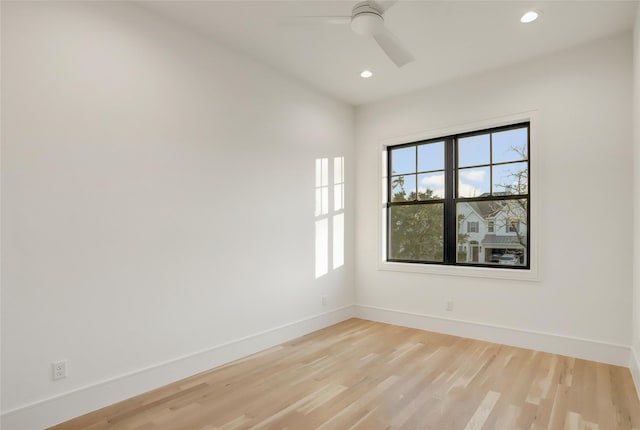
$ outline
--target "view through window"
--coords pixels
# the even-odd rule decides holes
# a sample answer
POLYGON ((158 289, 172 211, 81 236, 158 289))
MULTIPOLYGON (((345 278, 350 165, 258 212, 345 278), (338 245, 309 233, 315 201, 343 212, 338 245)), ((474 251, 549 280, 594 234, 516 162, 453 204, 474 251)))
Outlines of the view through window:
POLYGON ((389 147, 387 159, 387 261, 458 265, 491 266, 507 268, 529 268, 529 122, 389 147))

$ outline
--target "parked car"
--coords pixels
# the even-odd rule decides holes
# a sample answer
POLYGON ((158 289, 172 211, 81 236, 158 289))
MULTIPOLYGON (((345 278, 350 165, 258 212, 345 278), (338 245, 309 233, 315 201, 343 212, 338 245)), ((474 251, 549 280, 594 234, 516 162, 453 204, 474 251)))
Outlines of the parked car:
POLYGON ((498 259, 498 264, 501 265, 515 265, 519 264, 519 260, 517 256, 512 254, 502 254, 498 259))

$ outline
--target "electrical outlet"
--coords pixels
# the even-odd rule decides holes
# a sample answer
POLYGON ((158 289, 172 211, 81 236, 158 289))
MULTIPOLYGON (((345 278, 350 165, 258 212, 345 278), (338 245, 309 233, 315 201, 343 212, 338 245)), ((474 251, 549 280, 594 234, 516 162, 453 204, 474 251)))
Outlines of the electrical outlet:
POLYGON ((62 379, 67 377, 67 361, 65 360, 60 360, 62 361, 57 361, 52 363, 52 378, 53 380, 57 380, 62 379))
POLYGON ((322 296, 322 304, 323 306, 327 306, 327 296, 322 296))
POLYGON ((446 303, 446 311, 453 311, 454 305, 454 304, 453 300, 448 300, 446 303))

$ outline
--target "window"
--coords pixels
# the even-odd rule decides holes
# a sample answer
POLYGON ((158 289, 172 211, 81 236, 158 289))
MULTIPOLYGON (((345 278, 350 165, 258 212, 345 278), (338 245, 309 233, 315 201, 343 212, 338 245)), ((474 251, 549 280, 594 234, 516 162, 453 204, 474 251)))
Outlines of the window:
POLYGON ((529 122, 388 147, 387 160, 387 238, 386 261, 397 262, 484 266, 506 268, 529 268, 529 122), (509 260, 514 264, 505 264, 499 257, 506 254, 520 257, 509 260))

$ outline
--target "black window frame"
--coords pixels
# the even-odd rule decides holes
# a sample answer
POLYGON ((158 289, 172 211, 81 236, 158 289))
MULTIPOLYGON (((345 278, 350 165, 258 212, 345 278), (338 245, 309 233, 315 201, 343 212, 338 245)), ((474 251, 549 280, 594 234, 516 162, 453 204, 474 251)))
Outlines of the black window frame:
MULTIPOLYGON (((386 177, 386 224, 385 228, 386 240, 386 252, 385 261, 393 263, 408 263, 428 265, 461 266, 481 267, 510 270, 529 270, 531 266, 531 155, 531 124, 529 120, 508 125, 488 128, 473 131, 395 145, 386 147, 387 154, 386 177), (522 265, 499 265, 494 263, 480 262, 457 262, 458 236, 457 204, 465 202, 502 201, 509 200, 526 200, 526 263, 522 265), (390 258, 391 252, 391 208, 395 206, 408 205, 425 205, 428 204, 444 204, 443 261, 430 261, 399 259, 390 258), (392 183, 392 177, 404 174, 392 174, 392 165, 391 151, 398 149, 422 145, 444 141, 444 175, 445 197, 440 199, 419 200, 396 202, 392 201, 393 188, 392 183), (492 134, 510 130, 526 128, 527 132, 526 160, 527 166, 527 194, 494 194, 493 187, 493 166, 504 165, 520 161, 493 162, 493 143, 492 134), (490 173, 488 196, 472 197, 459 197, 457 192, 458 176, 461 169, 458 165, 458 143, 460 139, 484 134, 490 134, 490 145, 489 149, 490 159, 488 164, 490 173)), ((495 235, 497 225, 494 221, 494 232, 487 232, 495 235)), ((416 172, 406 173, 418 176, 419 172, 416 168, 416 172)), ((477 166, 465 166, 462 168, 472 168, 477 166)), ((509 225, 504 229, 509 233, 509 225)), ((416 195, 418 190, 418 186, 416 182, 416 195)), ((488 166, 484 164, 479 166, 488 166)))

